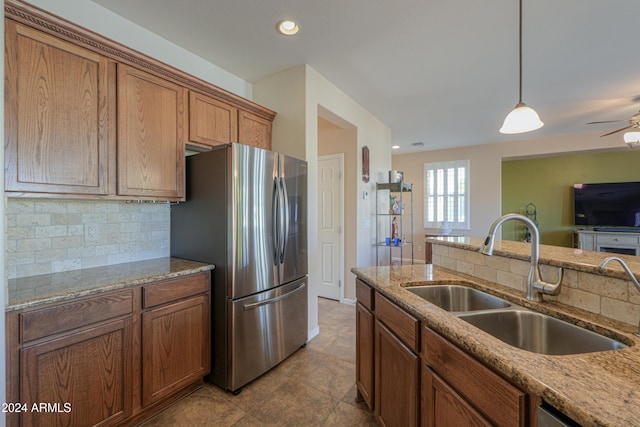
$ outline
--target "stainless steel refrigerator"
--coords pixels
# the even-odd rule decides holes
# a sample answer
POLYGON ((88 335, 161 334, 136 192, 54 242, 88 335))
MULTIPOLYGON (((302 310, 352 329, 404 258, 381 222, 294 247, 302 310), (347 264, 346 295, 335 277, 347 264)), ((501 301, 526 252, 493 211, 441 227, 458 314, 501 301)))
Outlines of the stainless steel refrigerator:
POLYGON ((212 354, 210 381, 232 392, 239 392, 240 388, 276 365, 306 343, 307 337, 307 162, 284 155, 240 144, 234 143, 186 158, 187 188, 186 202, 171 207, 171 256, 215 264, 212 282, 212 354))

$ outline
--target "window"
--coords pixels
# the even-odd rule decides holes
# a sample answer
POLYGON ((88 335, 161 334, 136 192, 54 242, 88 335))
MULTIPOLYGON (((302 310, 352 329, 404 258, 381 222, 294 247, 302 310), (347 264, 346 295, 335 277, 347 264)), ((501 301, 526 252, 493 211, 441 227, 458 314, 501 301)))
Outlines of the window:
POLYGON ((425 189, 424 208, 424 228, 442 228, 446 226, 453 229, 469 229, 469 160, 460 160, 447 162, 425 163, 424 168, 425 189))

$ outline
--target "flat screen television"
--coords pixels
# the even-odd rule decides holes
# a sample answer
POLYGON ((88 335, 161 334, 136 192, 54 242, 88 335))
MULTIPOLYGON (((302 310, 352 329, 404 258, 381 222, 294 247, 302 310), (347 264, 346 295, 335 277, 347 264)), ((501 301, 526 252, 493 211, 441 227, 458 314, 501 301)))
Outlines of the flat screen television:
POLYGON ((640 226, 640 182, 623 182, 615 183, 574 184, 574 209, 575 225, 582 226, 631 228, 640 226))

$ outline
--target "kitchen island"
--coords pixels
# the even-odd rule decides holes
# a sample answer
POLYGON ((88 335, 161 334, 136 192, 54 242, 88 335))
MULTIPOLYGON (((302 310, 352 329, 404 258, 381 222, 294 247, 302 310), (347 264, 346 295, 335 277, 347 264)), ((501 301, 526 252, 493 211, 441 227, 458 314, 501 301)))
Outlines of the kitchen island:
POLYGON ((9 280, 6 314, 7 360, 7 395, 14 408, 7 417, 10 425, 135 425, 201 385, 204 377, 210 370, 210 294, 212 265, 173 258, 162 258, 9 280))
MULTIPOLYGON (((505 286, 505 276, 517 281, 514 273, 498 275, 503 285, 477 276, 484 275, 495 277, 489 270, 522 270, 521 266, 509 265, 512 260, 526 262, 528 258, 528 245, 515 242, 500 242, 496 247, 495 257, 486 257, 476 253, 482 239, 464 238, 432 239, 434 246, 434 262, 447 265, 453 268, 445 268, 439 265, 419 265, 387 267, 353 268, 357 278, 372 288, 375 294, 385 298, 419 321, 421 330, 431 330, 529 396, 529 403, 522 405, 529 413, 522 417, 522 425, 533 425, 538 403, 542 400, 582 425, 623 426, 640 425, 640 338, 634 335, 636 326, 585 309, 560 303, 562 292, 578 294, 581 274, 595 275, 601 278, 602 286, 610 293, 615 284, 610 280, 620 280, 623 287, 633 288, 624 281, 624 271, 616 269, 599 269, 597 263, 607 255, 564 248, 541 248, 542 262, 557 267, 564 267, 567 282, 559 297, 546 298, 542 303, 528 301, 517 283, 514 287, 505 286), (408 291, 408 285, 461 284, 501 297, 510 302, 567 321, 608 336, 629 346, 620 350, 568 355, 552 355, 538 354, 513 347, 471 325, 465 321, 408 291), (454 271, 454 267, 467 272, 454 271)), ((590 286, 594 279, 582 278, 583 288, 590 286)), ((543 265, 545 274, 551 274, 549 268, 543 265)), ((420 411, 424 411, 426 406, 423 399, 420 411)), ((627 289, 629 299, 636 297, 627 289)), ((416 348, 425 349, 424 342, 416 348)), ((634 271, 638 267, 630 260, 634 271)), ((634 315, 640 318, 640 312, 635 311, 634 315)))

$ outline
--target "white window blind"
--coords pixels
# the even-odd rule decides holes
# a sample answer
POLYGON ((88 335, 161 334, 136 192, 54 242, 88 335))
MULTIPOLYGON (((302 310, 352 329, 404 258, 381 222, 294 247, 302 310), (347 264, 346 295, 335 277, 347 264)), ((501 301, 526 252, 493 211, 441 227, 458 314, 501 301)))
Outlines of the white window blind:
POLYGON ((470 228, 469 215, 469 160, 458 160, 445 162, 428 163, 424 164, 424 187, 425 191, 424 204, 424 228, 446 228, 467 230, 470 228))

